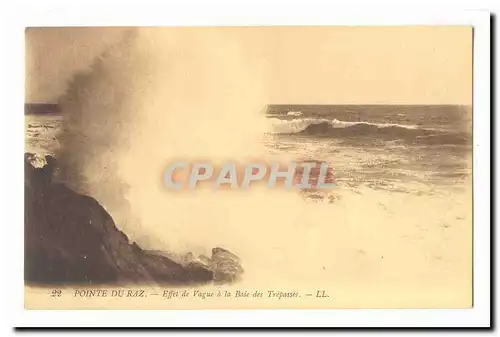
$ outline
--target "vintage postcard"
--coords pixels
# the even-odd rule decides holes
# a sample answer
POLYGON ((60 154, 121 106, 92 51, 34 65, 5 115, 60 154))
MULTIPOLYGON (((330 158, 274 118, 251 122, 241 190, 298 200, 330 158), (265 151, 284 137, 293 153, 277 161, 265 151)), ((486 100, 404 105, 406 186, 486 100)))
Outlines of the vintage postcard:
POLYGON ((25 204, 24 269, 26 309, 310 309, 385 308, 471 308, 473 304, 472 122, 473 118, 473 27, 469 25, 385 26, 72 27, 28 27, 25 32, 26 64, 25 121, 25 204))

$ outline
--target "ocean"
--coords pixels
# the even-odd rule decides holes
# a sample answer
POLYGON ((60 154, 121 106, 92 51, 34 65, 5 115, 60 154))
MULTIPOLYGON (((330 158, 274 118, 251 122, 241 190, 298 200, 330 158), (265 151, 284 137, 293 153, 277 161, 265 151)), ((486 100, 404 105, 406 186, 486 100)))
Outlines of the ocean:
MULTIPOLYGON (((303 285, 313 284, 320 289, 328 289, 336 307, 405 306, 468 307, 472 286, 472 157, 471 112, 469 108, 458 106, 300 106, 270 105, 265 114, 270 127, 268 133, 263 135, 265 144, 271 154, 300 161, 311 160, 326 161, 333 170, 336 185, 327 197, 319 192, 296 197, 281 191, 247 193, 247 197, 236 199, 225 193, 201 195, 201 203, 190 202, 182 198, 171 198, 163 192, 157 192, 158 199, 148 198, 147 218, 135 227, 118 222, 117 226, 142 247, 184 253, 206 254, 215 246, 226 247, 241 257, 245 271, 243 283, 235 285, 239 289, 249 286, 265 289, 275 286, 285 290, 306 290, 303 285), (155 222, 156 217, 165 222, 155 222)), ((57 155, 62 117, 57 115, 26 115, 25 151, 38 154, 35 165, 43 166, 43 155, 57 155)), ((140 207, 143 184, 134 199, 125 194, 132 207, 140 207)), ((106 199, 95 198, 107 208, 106 199)))
POLYGON ((469 108, 461 106, 394 106, 372 105, 317 106, 311 105, 274 105, 268 107, 266 114, 273 130, 266 138, 266 144, 272 153, 278 155, 286 153, 300 160, 320 160, 328 162, 333 169, 338 188, 354 190, 363 186, 374 189, 405 193, 427 194, 438 193, 444 189, 460 189, 471 175, 472 135, 472 114, 469 108))
MULTIPOLYGON (((362 187, 398 193, 433 194, 448 190, 461 189, 471 176, 472 140, 472 113, 468 107, 460 106, 399 106, 365 105, 324 106, 306 105, 269 105, 266 112, 271 131, 263 136, 265 144, 271 154, 279 156, 286 155, 298 161, 316 160, 327 162, 333 170, 337 188, 342 189, 356 190, 362 187)), ((59 134, 63 117, 59 115, 27 115, 26 120, 26 152, 32 152, 41 155, 54 155, 59 147, 59 134)))

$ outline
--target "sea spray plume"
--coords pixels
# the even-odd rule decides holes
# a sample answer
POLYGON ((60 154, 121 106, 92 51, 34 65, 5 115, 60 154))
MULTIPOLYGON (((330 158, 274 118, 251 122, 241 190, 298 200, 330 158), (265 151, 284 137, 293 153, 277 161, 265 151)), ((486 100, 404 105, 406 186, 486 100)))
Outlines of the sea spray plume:
POLYGON ((261 112, 267 103, 264 73, 266 65, 263 44, 265 36, 258 30, 243 28, 142 28, 135 31, 97 60, 89 72, 76 78, 67 94, 60 100, 66 117, 61 156, 61 179, 73 187, 94 197, 110 212, 119 228, 143 248, 180 252, 208 253, 215 246, 227 247, 241 257, 248 275, 258 276, 268 272, 278 273, 276 266, 284 256, 295 256, 305 240, 301 220, 303 201, 298 193, 254 189, 242 192, 215 193, 209 189, 198 189, 192 193, 177 195, 167 192, 162 183, 162 175, 167 163, 180 158, 187 160, 205 158, 216 164, 230 159, 247 163, 256 158, 267 161, 268 151, 261 140, 267 129, 265 117, 261 112), (254 250, 258 242, 259 251, 254 250))
POLYGON ((119 167, 118 159, 121 152, 125 152, 130 143, 128 137, 130 116, 134 109, 134 103, 137 99, 138 89, 144 87, 144 80, 138 81, 137 72, 143 70, 138 59, 133 56, 133 43, 137 33, 133 28, 125 31, 121 40, 96 58, 87 71, 76 74, 70 82, 67 91, 59 100, 63 116, 62 131, 60 138, 61 148, 57 154, 58 162, 57 179, 76 191, 95 197, 109 211, 123 230, 130 221, 127 203, 125 197, 128 185, 117 174, 119 167))
MULTIPOLYGON (((88 71, 75 75, 60 103, 64 116, 61 150, 58 154, 59 168, 58 179, 77 191, 93 196, 111 213, 120 229, 124 230, 131 238, 147 247, 152 234, 146 229, 156 227, 167 233, 168 229, 164 205, 169 202, 159 186, 165 162, 173 156, 208 156, 214 159, 257 152, 251 149, 262 134, 258 124, 263 117, 258 113, 266 103, 260 96, 264 88, 245 58, 244 50, 233 47, 239 43, 229 32, 222 33, 217 29, 156 29, 133 29, 126 31, 122 40, 97 58, 88 71), (130 198, 136 205, 130 214, 130 198), (139 221, 132 220, 136 214, 139 221)), ((155 240, 163 240, 160 234, 155 240)))
POLYGON ((167 164, 180 158, 191 161, 208 160, 216 165, 230 160, 246 162, 266 156, 268 152, 261 140, 267 127, 265 117, 261 112, 267 102, 265 95, 265 84, 262 79, 262 64, 247 55, 259 48, 258 39, 246 39, 242 28, 237 35, 233 29, 213 28, 180 28, 176 29, 142 29, 140 39, 141 51, 155 50, 150 59, 155 68, 155 75, 151 86, 155 88, 142 97, 140 111, 134 120, 134 128, 129 136, 134 140, 127 156, 123 158, 120 173, 131 187, 127 197, 131 205, 132 213, 141 219, 141 228, 147 232, 152 248, 179 251, 195 251, 205 253, 214 246, 225 246, 244 258, 243 249, 251 250, 247 240, 253 241, 252 236, 242 237, 248 231, 265 222, 264 215, 257 221, 247 224, 250 219, 246 212, 256 215, 250 202, 244 211, 240 208, 244 202, 239 197, 255 200, 253 196, 234 194, 214 193, 201 189, 183 196, 174 195, 163 187, 163 173, 167 164))

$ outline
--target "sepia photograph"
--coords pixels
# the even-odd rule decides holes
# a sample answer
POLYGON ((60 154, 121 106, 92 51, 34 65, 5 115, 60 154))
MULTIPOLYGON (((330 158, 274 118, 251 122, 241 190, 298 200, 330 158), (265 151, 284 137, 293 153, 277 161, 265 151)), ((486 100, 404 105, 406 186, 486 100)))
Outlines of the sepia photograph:
POLYGON ((205 4, 193 11, 180 7, 161 10, 105 5, 99 9, 28 9, 13 27, 9 51, 23 51, 7 61, 13 78, 5 122, 6 148, 13 172, 6 184, 8 195, 6 246, 8 295, 14 303, 7 312, 17 327, 78 327, 84 323, 96 327, 436 327, 487 326, 490 303, 490 148, 489 13, 401 13, 388 18, 383 10, 354 15, 292 7, 287 15, 280 6, 227 9, 227 13, 205 4))
POLYGON ((26 29, 25 174, 25 274, 27 308, 140 306, 158 308, 363 308, 463 308, 472 307, 472 61, 473 29, 466 26, 360 27, 67 27, 26 29), (56 302, 43 294, 62 298, 56 302))

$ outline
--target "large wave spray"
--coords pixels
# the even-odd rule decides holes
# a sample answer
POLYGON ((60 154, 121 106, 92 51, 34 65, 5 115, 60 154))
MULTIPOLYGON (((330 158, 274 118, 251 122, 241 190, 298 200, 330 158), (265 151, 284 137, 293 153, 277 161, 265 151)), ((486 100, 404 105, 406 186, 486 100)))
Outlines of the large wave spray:
POLYGON ((166 164, 179 158, 190 160, 206 159, 218 164, 228 159, 241 161, 266 160, 267 151, 260 139, 268 129, 262 110, 267 104, 262 73, 266 64, 257 57, 250 58, 261 45, 254 35, 217 28, 162 28, 133 30, 127 34, 122 42, 97 59, 89 72, 75 77, 61 103, 65 118, 62 139, 62 152, 58 154, 60 166, 60 179, 75 189, 95 197, 111 214, 119 226, 130 238, 146 248, 183 252, 191 251, 205 253, 215 246, 227 247, 241 256, 249 273, 254 268, 276 268, 272 256, 282 256, 273 253, 277 247, 295 249, 294 240, 282 234, 293 230, 293 224, 302 201, 298 195, 290 192, 261 190, 222 192, 205 189, 177 194, 167 191, 162 184, 162 174, 166 164), (255 254, 257 244, 261 254, 255 254))
MULTIPOLYGON (((357 193, 343 193, 341 200, 333 204, 307 205, 297 193, 279 190, 215 191, 206 188, 178 194, 165 190, 162 183, 162 172, 168 162, 181 158, 187 160, 207 159, 217 163, 229 159, 241 161, 258 159, 266 161, 268 153, 260 139, 268 130, 265 117, 261 112, 267 102, 265 83, 266 63, 262 35, 244 28, 152 28, 133 30, 124 35, 123 40, 96 60, 88 72, 75 77, 61 103, 64 116, 64 129, 61 139, 61 152, 57 154, 60 168, 59 178, 71 187, 94 197, 110 212, 119 228, 144 248, 183 252, 206 253, 216 245, 228 248, 240 256, 246 271, 244 280, 261 281, 267 288, 273 284, 292 286, 293 282, 331 287, 335 283, 357 291, 363 287, 352 287, 353 283, 390 285, 403 278, 411 285, 427 285, 420 281, 430 274, 434 284, 438 274, 446 281, 450 275, 447 270, 466 272, 468 257, 460 240, 450 241, 445 250, 459 253, 448 270, 438 263, 429 264, 426 252, 430 249, 440 254, 444 249, 439 239, 443 223, 456 223, 456 216, 466 217, 465 198, 456 203, 449 198, 394 195, 368 190, 357 193), (421 226, 433 241, 412 239, 422 236, 421 226), (397 272, 403 263, 413 267, 402 274, 397 272)), ((468 239, 468 227, 452 225, 457 237, 468 239)))

